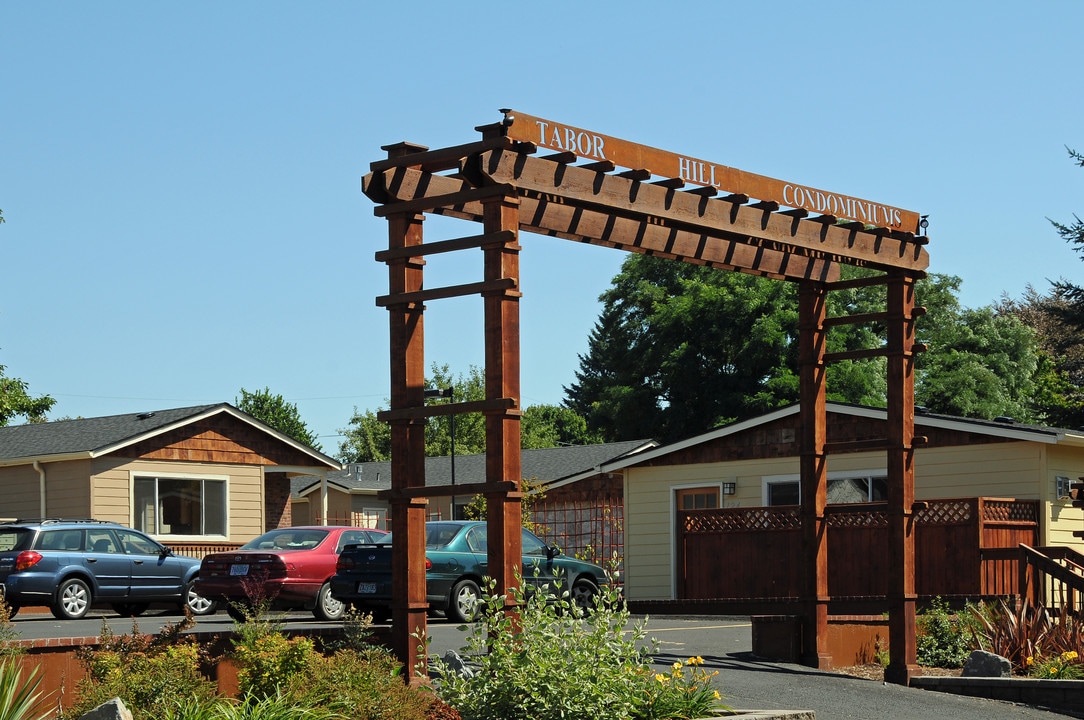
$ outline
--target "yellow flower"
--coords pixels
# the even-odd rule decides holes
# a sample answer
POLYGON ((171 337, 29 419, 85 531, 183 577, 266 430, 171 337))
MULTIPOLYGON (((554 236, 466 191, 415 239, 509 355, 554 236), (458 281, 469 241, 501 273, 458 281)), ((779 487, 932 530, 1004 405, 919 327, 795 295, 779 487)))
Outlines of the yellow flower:
POLYGON ((713 696, 715 700, 719 700, 722 698, 721 697, 720 693, 716 690, 713 692, 713 696))
POLYGON ((675 662, 672 666, 673 671, 674 670, 680 670, 682 667, 682 663, 678 662, 675 662))
POLYGON ((1058 671, 1056 667, 1050 667, 1049 672, 1052 675, 1056 675, 1058 671))
POLYGON ((1034 664, 1034 660, 1033 656, 1028 656, 1026 660, 1026 664, 1027 666, 1031 666, 1034 664))
POLYGON ((667 682, 669 678, 665 675, 656 673, 655 678, 659 683, 663 683, 667 682))

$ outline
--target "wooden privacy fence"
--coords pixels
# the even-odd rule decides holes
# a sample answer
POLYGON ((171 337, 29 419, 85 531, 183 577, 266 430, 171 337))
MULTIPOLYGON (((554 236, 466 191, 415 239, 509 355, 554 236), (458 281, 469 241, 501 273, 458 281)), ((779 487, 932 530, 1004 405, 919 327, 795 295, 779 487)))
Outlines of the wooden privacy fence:
MULTIPOLYGON (((678 520, 677 586, 680 599, 796 601, 801 595, 802 564, 800 507, 794 506, 679 511, 678 520)), ((915 505, 915 588, 919 597, 970 598, 1018 594, 1020 543, 1033 544, 1038 540, 1038 501, 989 498, 967 498, 923 501, 915 505)), ((838 611, 845 611, 840 605, 851 602, 855 611, 874 609, 863 606, 888 594, 888 511, 886 503, 831 505, 826 510, 828 558, 828 592, 838 611)))

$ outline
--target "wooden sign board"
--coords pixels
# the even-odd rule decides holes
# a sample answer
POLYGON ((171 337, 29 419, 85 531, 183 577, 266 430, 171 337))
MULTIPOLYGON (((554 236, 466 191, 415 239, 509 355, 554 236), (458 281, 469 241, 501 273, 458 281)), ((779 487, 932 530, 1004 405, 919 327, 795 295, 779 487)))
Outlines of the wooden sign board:
POLYGON ((609 161, 624 168, 649 171, 653 176, 678 179, 696 185, 713 187, 723 193, 744 195, 760 201, 773 201, 788 208, 801 208, 810 212, 918 234, 920 215, 915 212, 867 200, 768 177, 627 141, 511 110, 504 110, 507 136, 513 140, 527 142, 556 151, 572 153, 579 157, 596 161, 609 161))

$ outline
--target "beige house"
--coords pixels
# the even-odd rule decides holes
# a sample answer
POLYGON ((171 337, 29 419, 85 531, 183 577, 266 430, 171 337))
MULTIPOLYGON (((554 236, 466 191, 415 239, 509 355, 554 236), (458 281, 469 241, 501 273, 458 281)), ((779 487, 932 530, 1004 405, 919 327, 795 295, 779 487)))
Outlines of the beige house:
MULTIPOLYGON (((667 600, 676 598, 676 515, 679 509, 732 507, 739 508, 797 504, 799 495, 799 408, 795 406, 601 465, 600 472, 623 473, 626 589, 630 600, 667 600)), ((1069 545, 1084 552, 1084 542, 1072 534, 1084 530, 1084 510, 1073 508, 1067 496, 1069 482, 1084 475, 1084 431, 1022 425, 1004 417, 995 421, 980 421, 917 412, 915 422, 917 436, 926 436, 927 444, 915 452, 915 495, 917 500, 984 497, 1039 501, 1039 545, 1069 545)), ((886 499, 886 473, 884 452, 853 452, 828 456, 828 503, 872 502, 886 499)), ((828 403, 828 437, 831 442, 884 438, 885 410, 828 403)))
POLYGON ((275 430, 227 403, 104 417, 0 427, 0 517, 87 517, 118 522, 146 532, 171 545, 241 544, 270 528, 291 525, 290 480, 294 475, 319 476, 342 468, 341 463, 275 430))

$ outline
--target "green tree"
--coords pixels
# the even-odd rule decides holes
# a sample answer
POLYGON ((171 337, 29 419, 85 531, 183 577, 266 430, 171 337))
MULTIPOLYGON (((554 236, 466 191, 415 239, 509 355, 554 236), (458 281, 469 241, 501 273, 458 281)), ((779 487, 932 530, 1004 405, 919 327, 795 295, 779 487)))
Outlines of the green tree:
MULTIPOLYGON (((554 447, 560 444, 585 444, 597 442, 598 438, 587 431, 586 421, 567 408, 541 405, 526 407, 521 420, 521 445, 525 448, 554 447)), ((379 411, 355 409, 347 427, 339 430, 343 436, 337 458, 343 462, 372 462, 389 460, 391 452, 391 426, 378 418, 379 411)), ((425 399, 426 405, 479 401, 485 398, 484 370, 472 365, 465 374, 454 375, 447 366, 434 363, 424 384, 425 388, 435 390, 452 390, 451 397, 430 397, 425 399)), ((455 438, 455 454, 461 455, 485 453, 485 419, 481 412, 454 414, 455 438)), ((426 455, 432 457, 452 455, 452 414, 429 417, 426 427, 426 455)), ((385 401, 384 409, 390 404, 385 401)))
POLYGON ((522 419, 521 444, 524 449, 548 448, 571 445, 586 445, 602 442, 601 436, 588 430, 586 419, 567 407, 552 405, 535 405, 525 408, 522 419))
POLYGON ((1035 386, 1031 403, 1038 421, 1057 427, 1084 427, 1084 330, 1066 323, 1070 302, 1063 292, 1055 287, 1049 295, 1042 295, 1029 285, 1020 300, 1003 299, 998 308, 998 312, 1013 316, 1033 331, 1038 345, 1038 365, 1035 375, 1035 386))
POLYGON ((356 406, 346 428, 339 428, 339 433, 343 438, 340 442, 337 455, 337 459, 345 463, 380 462, 389 460, 391 453, 391 434, 389 424, 378 419, 376 412, 370 410, 360 411, 356 406))
POLYGON ((47 413, 55 403, 55 399, 47 395, 31 396, 28 391, 28 383, 18 378, 10 378, 5 376, 5 366, 0 365, 0 426, 7 426, 14 418, 22 417, 31 423, 45 422, 47 413))
POLYGON ((296 404, 287 402, 282 395, 274 394, 266 387, 253 393, 241 387, 241 398, 235 402, 238 408, 278 431, 318 451, 322 449, 316 437, 301 418, 296 404))
MULTIPOLYGON (((641 255, 629 255, 609 289, 600 296, 604 308, 590 336, 588 354, 581 355, 575 383, 565 388, 567 406, 587 419, 588 427, 610 441, 652 437, 667 442, 692 435, 734 419, 752 416, 797 401, 799 389, 797 370, 798 339, 797 288, 795 284, 641 255)), ((884 402, 883 360, 839 363, 829 369, 829 386, 833 399, 860 402, 884 402)), ((877 302, 874 290, 863 288, 830 295, 830 315, 870 311, 877 302)), ((828 335, 829 350, 836 351, 869 347, 878 331, 862 326, 839 327, 828 335)), ((845 267, 846 277, 857 276, 861 271, 845 267)))
POLYGON ((1012 315, 998 314, 993 307, 961 310, 953 322, 927 329, 925 337, 931 341, 931 351, 925 354, 916 372, 915 401, 934 412, 974 418, 990 419, 1003 415, 1027 422, 1037 420, 1031 401, 1035 386, 1034 379, 1039 366, 1038 348, 1033 332, 1012 315))
MULTIPOLYGON (((799 400, 797 289, 795 284, 632 254, 601 298, 603 309, 589 339, 588 353, 581 356, 575 384, 565 388, 567 406, 587 419, 588 427, 609 441, 653 437, 665 443, 700 433, 729 421, 754 416, 799 400)), ((994 309, 964 310, 957 300, 960 278, 933 274, 916 284, 917 303, 928 309, 917 325, 918 338, 930 344, 930 351, 920 356, 916 365, 916 399, 936 412, 989 418, 1010 414, 1022 420, 1034 417, 1028 402, 1040 367, 1027 329, 1015 319, 998 314, 994 309)), ((885 358, 830 363, 826 380, 828 400, 884 407, 887 389, 885 358)), ((882 285, 829 292, 827 313, 831 318, 885 312, 886 294, 882 285)), ((832 326, 827 335, 828 352, 878 348, 886 342, 884 321, 832 326)), ((861 278, 870 271, 841 265, 841 279, 861 278)))
MULTIPOLYGON (((1064 279, 1054 283, 1055 296, 1064 301, 1064 305, 1054 310, 1062 321, 1078 330, 1084 331, 1084 287, 1069 282, 1064 279)), ((1074 215, 1074 222, 1066 224, 1050 220, 1057 232, 1066 242, 1076 246, 1074 249, 1082 254, 1082 260, 1084 260, 1084 223, 1079 216, 1074 215)), ((1084 156, 1074 150, 1067 148, 1070 158, 1080 167, 1084 168, 1084 156)))

